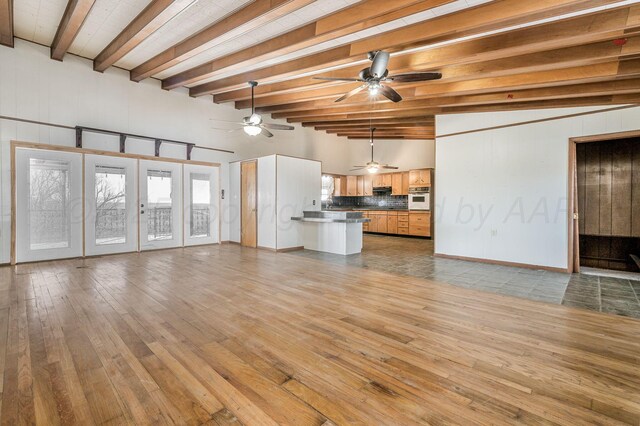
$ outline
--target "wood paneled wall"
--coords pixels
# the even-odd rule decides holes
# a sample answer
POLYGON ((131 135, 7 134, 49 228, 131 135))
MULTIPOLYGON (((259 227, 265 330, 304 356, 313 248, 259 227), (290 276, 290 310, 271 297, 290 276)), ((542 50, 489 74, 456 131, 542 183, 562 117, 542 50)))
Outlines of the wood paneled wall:
POLYGON ((626 267, 619 261, 630 262, 628 250, 636 250, 637 244, 629 239, 640 238, 640 138, 633 138, 602 142, 582 143, 577 145, 578 200, 581 259, 583 265, 617 269, 628 269, 632 264, 626 267))

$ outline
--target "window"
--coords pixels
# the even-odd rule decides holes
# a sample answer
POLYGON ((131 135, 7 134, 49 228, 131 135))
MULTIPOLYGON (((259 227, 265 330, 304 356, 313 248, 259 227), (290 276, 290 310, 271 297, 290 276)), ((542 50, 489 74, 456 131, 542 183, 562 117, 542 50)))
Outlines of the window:
POLYGON ((332 176, 324 175, 322 177, 322 186, 321 201, 327 201, 332 195, 334 191, 334 179, 332 176))
POLYGON ((147 212, 147 229, 148 241, 169 240, 173 238, 172 192, 172 174, 170 171, 148 170, 147 175, 147 197, 148 201, 147 212))
POLYGON ((124 168, 101 166, 95 166, 95 196, 96 208, 95 235, 96 245, 126 244, 127 230, 126 187, 126 173, 124 168))
POLYGON ((209 174, 194 173, 190 174, 191 207, 190 211, 191 215, 190 226, 190 236, 198 238, 209 237, 211 232, 210 226, 211 184, 209 174))
POLYGON ((70 244, 71 213, 69 204, 71 195, 69 178, 70 172, 70 163, 65 161, 32 158, 28 161, 30 166, 29 175, 29 218, 30 250, 39 250, 68 248, 70 244))

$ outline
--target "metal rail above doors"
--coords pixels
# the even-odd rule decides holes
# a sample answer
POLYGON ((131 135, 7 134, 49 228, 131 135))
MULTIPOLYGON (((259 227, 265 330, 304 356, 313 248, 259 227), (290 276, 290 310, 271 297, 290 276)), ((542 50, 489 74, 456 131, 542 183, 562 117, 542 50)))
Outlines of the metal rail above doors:
POLYGON ((159 158, 160 154, 160 148, 163 143, 182 145, 186 147, 186 159, 191 161, 191 155, 193 148, 203 149, 228 153, 234 153, 233 151, 199 146, 193 143, 141 135, 115 131, 79 126, 75 126, 76 136, 76 148, 83 148, 83 132, 97 133, 118 136, 120 139, 120 152, 125 154, 126 144, 126 139, 129 137, 137 139, 149 140, 155 142, 155 150, 154 155, 159 158))

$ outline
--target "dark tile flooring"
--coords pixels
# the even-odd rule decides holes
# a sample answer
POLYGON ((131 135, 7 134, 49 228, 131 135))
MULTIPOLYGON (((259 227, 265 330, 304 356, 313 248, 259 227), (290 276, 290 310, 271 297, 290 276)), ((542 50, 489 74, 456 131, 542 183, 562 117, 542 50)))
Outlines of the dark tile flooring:
POLYGON ((640 281, 603 277, 581 274, 568 274, 528 269, 433 257, 433 244, 432 240, 365 234, 363 252, 357 255, 343 256, 305 250, 291 253, 296 255, 320 259, 331 263, 344 264, 399 274, 413 276, 464 287, 557 304, 633 317, 640 318, 640 281))

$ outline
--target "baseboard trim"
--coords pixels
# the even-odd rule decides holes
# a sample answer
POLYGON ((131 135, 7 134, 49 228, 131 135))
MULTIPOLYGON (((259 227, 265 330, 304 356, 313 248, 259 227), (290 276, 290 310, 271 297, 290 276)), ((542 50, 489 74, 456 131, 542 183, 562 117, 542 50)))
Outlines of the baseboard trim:
POLYGON ((492 259, 477 258, 444 254, 440 253, 434 253, 434 257, 475 262, 506 266, 523 268, 535 270, 543 270, 552 272, 569 273, 571 272, 567 268, 560 268, 529 264, 496 260, 492 259))
POLYGON ((270 251, 272 252, 276 252, 278 251, 274 248, 259 246, 255 247, 260 250, 270 251))
POLYGON ((304 250, 304 246, 296 246, 298 247, 294 247, 279 249, 276 251, 279 253, 284 253, 291 252, 295 251, 304 250))

